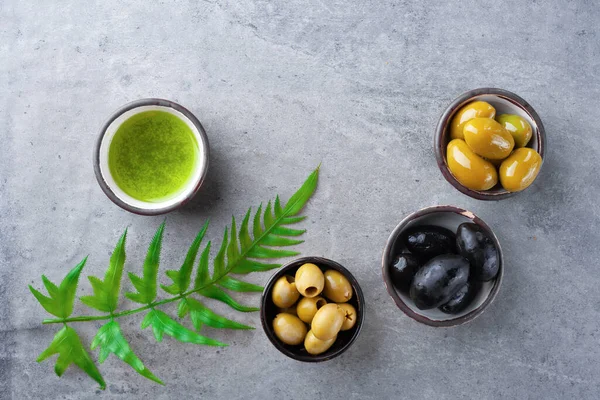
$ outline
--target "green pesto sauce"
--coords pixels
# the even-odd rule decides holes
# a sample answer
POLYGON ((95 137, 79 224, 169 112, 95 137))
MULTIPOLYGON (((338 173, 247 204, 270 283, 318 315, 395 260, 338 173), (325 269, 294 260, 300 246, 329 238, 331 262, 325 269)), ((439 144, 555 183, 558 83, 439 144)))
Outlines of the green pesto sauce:
POLYGON ((172 114, 161 111, 147 111, 135 115, 126 120, 117 130, 110 145, 108 155, 109 170, 117 185, 128 195, 138 200, 146 202, 160 202, 173 197, 181 192, 193 175, 198 155, 198 144, 193 132, 184 121, 172 114))

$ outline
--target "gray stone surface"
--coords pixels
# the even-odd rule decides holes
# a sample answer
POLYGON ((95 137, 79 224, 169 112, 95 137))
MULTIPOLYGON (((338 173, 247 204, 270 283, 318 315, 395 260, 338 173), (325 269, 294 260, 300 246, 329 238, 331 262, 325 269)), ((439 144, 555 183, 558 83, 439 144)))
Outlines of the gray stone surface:
MULTIPOLYGON (((374 398, 446 399, 463 398, 597 398, 600 387, 600 307, 598 174, 600 108, 600 9, 595 1, 345 1, 268 2, 264 1, 101 1, 1 0, 0 11, 0 397, 4 399, 265 398, 357 399, 374 398), (47 315, 26 289, 29 283, 41 288, 41 273, 57 281, 87 253, 90 257, 84 274, 102 274, 116 239, 126 226, 130 229, 128 270, 140 268, 146 246, 162 217, 139 217, 120 210, 103 195, 95 180, 91 160, 92 147, 103 120, 122 103, 149 96, 170 98, 190 108, 206 126, 213 150, 208 180, 195 205, 168 215, 163 265, 174 267, 201 224, 211 217, 210 239, 217 240, 231 216, 278 193, 286 199, 318 163, 323 163, 319 189, 308 208, 303 255, 323 255, 339 261, 355 273, 366 295, 368 313, 361 337, 342 358, 310 366, 289 360, 275 350, 260 329, 258 313, 241 314, 211 302, 216 310, 259 328, 250 332, 205 331, 232 345, 223 350, 164 341, 157 345, 149 331, 139 331, 139 316, 122 319, 123 329, 143 361, 168 384, 162 388, 140 377, 112 355, 100 368, 108 384, 106 392, 73 367, 60 379, 53 374, 53 362, 35 363, 35 359, 50 341, 57 327, 39 324, 47 315), (454 204, 476 212, 497 231, 506 255, 506 278, 496 302, 476 321, 450 330, 424 327, 400 313, 384 290, 379 268, 383 244, 396 223, 411 211, 433 204, 454 204), (432 134, 439 115, 452 99, 467 89, 491 85, 519 93, 537 109, 547 129, 548 151, 543 171, 530 190, 502 202, 481 202, 463 196, 443 180, 432 154, 432 134)), ((76 325, 88 344, 99 323, 76 325)), ((238 296, 245 302, 258 305, 259 295, 238 296)), ((252 275, 253 282, 265 282, 269 273, 252 275)), ((83 280, 78 295, 91 291, 88 282, 83 280)), ((74 313, 88 312, 80 303, 74 313)))

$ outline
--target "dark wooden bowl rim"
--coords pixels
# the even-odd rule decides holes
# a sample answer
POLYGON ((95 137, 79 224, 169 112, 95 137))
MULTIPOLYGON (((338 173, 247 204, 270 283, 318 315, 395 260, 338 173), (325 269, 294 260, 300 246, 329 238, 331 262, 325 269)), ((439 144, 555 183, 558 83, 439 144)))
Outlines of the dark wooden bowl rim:
POLYGON ((338 263, 332 260, 320 257, 304 257, 292 261, 281 267, 269 280, 265 286, 261 299, 261 308, 260 313, 261 323, 264 331, 270 341, 280 352, 293 359, 304 362, 321 362, 330 360, 344 353, 352 345, 359 335, 363 324, 365 311, 365 302, 363 293, 357 281, 351 273, 344 267, 338 263), (341 347, 336 347, 336 345, 326 352, 319 355, 311 355, 307 353, 301 353, 302 345, 298 346, 288 346, 279 341, 274 332, 271 324, 273 316, 267 315, 267 302, 272 303, 270 296, 275 281, 290 271, 295 270, 305 263, 312 263, 322 268, 336 270, 343 274, 349 281, 354 291, 354 295, 350 302, 356 307, 358 317, 354 327, 348 331, 349 335, 341 347), (357 299, 354 304, 352 299, 357 299))

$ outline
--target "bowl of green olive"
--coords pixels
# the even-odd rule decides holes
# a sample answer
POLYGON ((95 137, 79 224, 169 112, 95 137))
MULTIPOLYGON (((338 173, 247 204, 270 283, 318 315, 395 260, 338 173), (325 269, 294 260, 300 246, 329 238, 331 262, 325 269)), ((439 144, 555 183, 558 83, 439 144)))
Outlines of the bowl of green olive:
POLYGON ((473 320, 484 312, 497 296, 503 277, 503 253, 497 237, 486 223, 471 212, 454 206, 434 206, 419 210, 409 215, 398 224, 391 234, 384 249, 382 261, 382 275, 387 291, 399 308, 408 316, 421 323, 436 327, 447 327, 460 325, 473 320))
POLYGON ((540 117, 529 103, 514 93, 502 89, 492 88, 480 88, 463 93, 450 104, 441 116, 436 129, 434 140, 434 149, 438 165, 445 179, 459 191, 473 198, 481 200, 498 200, 510 197, 532 185, 541 170, 545 151, 545 131, 540 117))
POLYGON ((285 265, 272 276, 265 286, 261 300, 261 322, 268 339, 280 352, 293 359, 305 362, 318 362, 330 360, 344 353, 353 343, 359 335, 364 319, 364 297, 358 282, 350 272, 337 262, 322 257, 305 257, 293 261, 285 265))

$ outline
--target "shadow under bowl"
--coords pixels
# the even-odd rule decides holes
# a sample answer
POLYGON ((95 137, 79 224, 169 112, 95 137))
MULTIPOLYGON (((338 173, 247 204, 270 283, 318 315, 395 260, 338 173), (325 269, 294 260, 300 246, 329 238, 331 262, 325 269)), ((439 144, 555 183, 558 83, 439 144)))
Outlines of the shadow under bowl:
POLYGON ((342 354, 351 346, 358 336, 363 325, 365 309, 365 300, 361 289, 357 281, 349 271, 337 262, 321 257, 304 257, 292 261, 281 267, 268 281, 262 294, 260 316, 263 329, 270 341, 278 351, 295 360, 306 362, 320 362, 330 360, 342 354), (324 353, 317 355, 311 355, 304 348, 303 344, 295 346, 288 345, 280 341, 275 334, 272 323, 276 315, 280 312, 271 299, 271 292, 276 281, 281 277, 286 275, 295 276, 296 270, 306 263, 311 263, 316 265, 324 272, 328 270, 335 270, 343 274, 351 284, 353 291, 353 296, 347 303, 352 305, 357 311, 357 321, 352 329, 345 331, 340 331, 334 344, 324 353))
POLYGON ((510 192, 504 189, 499 183, 491 189, 483 191, 469 189, 460 183, 453 175, 448 167, 446 149, 450 139, 450 124, 454 115, 464 106, 474 101, 486 101, 496 109, 496 115, 505 114, 515 114, 525 118, 532 128, 532 137, 526 147, 536 150, 543 160, 545 152, 545 129, 539 116, 532 106, 525 100, 519 96, 506 90, 495 88, 479 88, 463 93, 452 102, 443 113, 436 128, 434 139, 434 150, 438 166, 444 177, 451 185, 464 194, 470 197, 481 200, 500 200, 513 196, 520 192, 510 192))
POLYGON ((481 315, 496 297, 502 282, 504 270, 502 249, 497 238, 491 229, 486 223, 471 212, 454 206, 432 206, 417 211, 409 215, 400 222, 392 232, 385 246, 382 259, 382 275, 387 292, 391 296, 398 307, 408 316, 417 321, 430 326, 439 327, 447 327, 460 325, 470 321, 481 315), (482 228, 492 240, 498 251, 499 270, 497 275, 492 281, 484 282, 476 296, 467 308, 458 314, 446 314, 436 308, 427 310, 419 310, 408 295, 398 290, 394 285, 391 278, 389 267, 394 260, 395 255, 408 251, 402 240, 403 233, 409 228, 421 225, 434 225, 443 227, 455 232, 460 224, 466 222, 474 223, 482 228))

